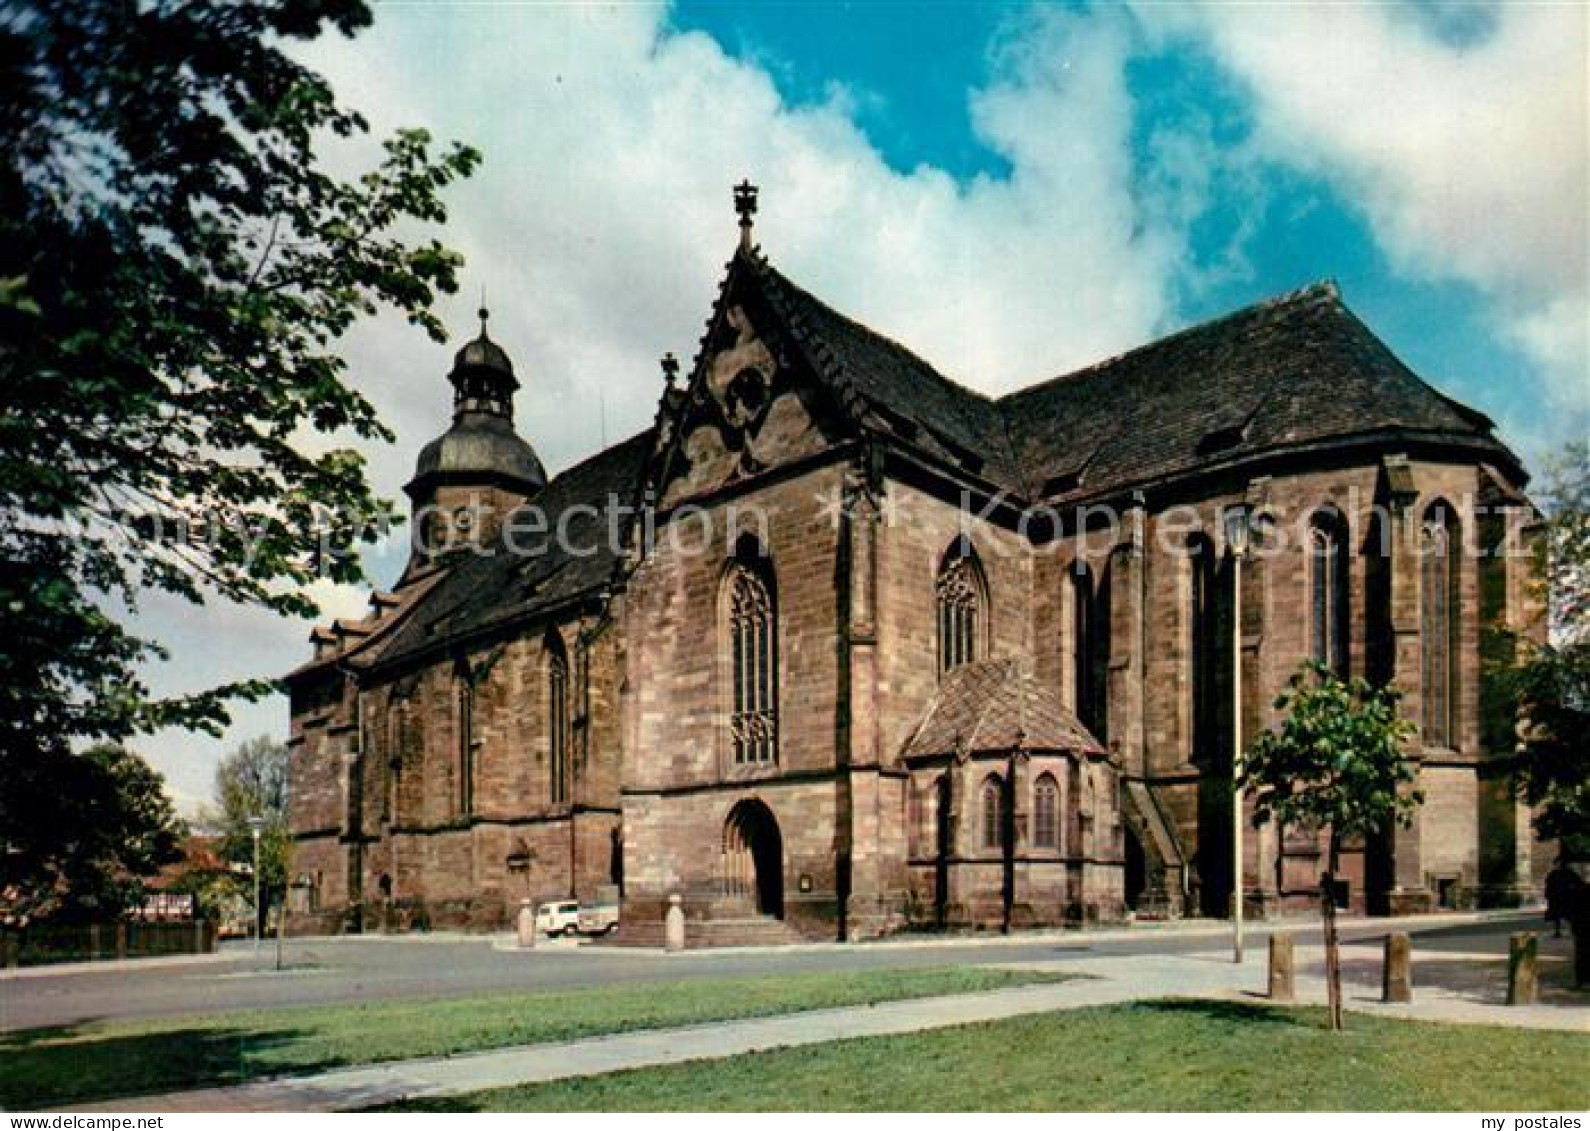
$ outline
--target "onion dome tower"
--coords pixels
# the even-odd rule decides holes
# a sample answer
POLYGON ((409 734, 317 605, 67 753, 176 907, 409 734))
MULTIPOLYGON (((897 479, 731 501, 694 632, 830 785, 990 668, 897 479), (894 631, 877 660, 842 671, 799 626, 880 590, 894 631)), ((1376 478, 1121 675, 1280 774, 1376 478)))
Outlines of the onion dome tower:
POLYGON ((454 390, 453 423, 446 432, 420 450, 413 479, 405 486, 413 511, 417 554, 429 558, 447 547, 495 537, 507 512, 536 495, 548 482, 543 466, 532 446, 516 432, 513 421, 513 395, 519 387, 509 355, 487 335, 488 310, 480 309, 481 333, 457 352, 448 379, 454 390))

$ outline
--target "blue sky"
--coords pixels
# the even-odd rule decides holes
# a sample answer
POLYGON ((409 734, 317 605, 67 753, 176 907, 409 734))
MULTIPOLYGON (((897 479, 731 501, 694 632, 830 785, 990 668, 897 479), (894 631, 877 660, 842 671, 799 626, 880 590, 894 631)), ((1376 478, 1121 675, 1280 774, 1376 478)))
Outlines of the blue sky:
MULTIPOLYGON (((328 39, 302 52, 380 131, 411 124, 479 145, 487 158, 477 176, 451 193, 446 240, 468 256, 465 292, 443 303, 458 334, 471 334, 480 287, 523 382, 517 421, 554 471, 651 422, 662 352, 690 357, 736 234, 728 187, 747 175, 764 189, 757 235, 773 263, 835 305, 909 344, 957 379, 995 394, 1112 355, 1162 333, 1328 276, 1341 283, 1347 303, 1428 381, 1491 415, 1529 461, 1590 428, 1590 238, 1587 234, 1586 9, 1582 4, 1058 5, 959 3, 582 5, 395 0, 378 6, 375 26, 352 42, 328 39)), ((449 347, 437 347, 398 321, 382 317, 347 338, 352 375, 397 431, 397 444, 366 451, 377 488, 396 498, 419 446, 446 427, 449 347)), ((155 600, 143 626, 172 645, 177 659, 151 676, 165 690, 286 670, 305 656, 307 627, 225 607, 181 608, 155 600)), ((142 744, 186 801, 205 795, 218 753, 255 732, 287 733, 284 702, 247 709, 222 741, 171 733, 142 744)), ((324 588, 327 614, 357 615, 362 592, 324 588)), ((370 556, 373 576, 389 584, 402 557, 392 546, 370 556)))

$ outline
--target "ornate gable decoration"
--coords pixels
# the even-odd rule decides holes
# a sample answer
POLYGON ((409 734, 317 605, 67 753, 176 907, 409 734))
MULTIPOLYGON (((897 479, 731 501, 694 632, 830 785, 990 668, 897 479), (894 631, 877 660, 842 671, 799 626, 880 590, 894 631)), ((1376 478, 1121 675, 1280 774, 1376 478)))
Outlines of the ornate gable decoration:
POLYGON ((709 336, 698 370, 698 381, 678 417, 678 444, 658 491, 664 508, 824 450, 831 443, 815 420, 789 366, 782 363, 743 305, 726 301, 714 331, 709 336))

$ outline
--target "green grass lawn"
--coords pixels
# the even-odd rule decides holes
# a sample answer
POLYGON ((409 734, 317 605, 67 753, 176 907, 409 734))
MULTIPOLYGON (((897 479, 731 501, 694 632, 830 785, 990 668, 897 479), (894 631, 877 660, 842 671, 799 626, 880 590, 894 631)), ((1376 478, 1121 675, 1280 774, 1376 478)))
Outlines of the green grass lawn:
POLYGON ((568 1111, 587 1110, 922 1110, 1150 1110, 1241 1111, 1350 1110, 1581 1111, 1590 1106, 1590 1035, 1432 1024, 1350 1016, 1345 1035, 1322 1029, 1322 1012, 1207 1002, 1160 1002, 1049 1014, 906 1036, 863 1039, 508 1089, 399 1107, 394 1110, 568 1111))
POLYGON ((99 1023, 0 1034, 0 1107, 25 1110, 80 1101, 250 1081, 264 1076, 308 1073, 342 1066, 565 1040, 594 1035, 992 989, 1061 979, 1053 975, 959 968, 841 973, 655 983, 457 999, 380 1002, 351 1006, 293 1008, 153 1021, 99 1023))

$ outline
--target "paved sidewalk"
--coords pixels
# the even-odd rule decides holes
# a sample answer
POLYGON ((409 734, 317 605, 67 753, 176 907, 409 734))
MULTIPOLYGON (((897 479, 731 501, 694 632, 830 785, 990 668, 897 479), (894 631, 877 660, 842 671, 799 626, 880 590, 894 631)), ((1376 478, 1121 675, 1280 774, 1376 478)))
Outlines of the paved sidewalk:
POLYGON ((0 982, 66 977, 86 973, 102 973, 123 970, 143 970, 215 964, 236 961, 239 953, 229 950, 198 954, 161 955, 138 958, 53 963, 35 966, 0 968, 0 982))
MULTIPOLYGON (((1161 939, 1229 938, 1232 929, 1228 921, 1198 918, 1171 920, 1139 920, 1124 926, 1016 930, 1006 935, 986 932, 903 934, 856 942, 829 941, 752 946, 691 949, 670 955, 670 961, 705 960, 730 955, 889 951, 926 951, 978 947, 1019 949, 1041 944, 1084 951, 1103 945, 1161 939)), ((1397 917, 1379 917, 1343 913, 1337 918, 1343 937, 1370 932, 1378 937, 1389 931, 1424 933, 1450 928, 1516 920, 1522 914, 1540 914, 1540 907, 1437 912, 1397 917)), ((1262 947, 1271 932, 1308 932, 1320 929, 1318 912, 1309 909, 1249 923, 1250 944, 1262 947)), ((633 947, 583 939, 573 945, 581 955, 627 956, 664 953, 663 948, 633 947)), ((532 950, 521 950, 511 934, 492 935, 494 949, 533 954, 548 944, 540 939, 532 950)), ((563 940, 551 940, 567 949, 571 946, 563 940)))
MULTIPOLYGON (((1061 983, 632 1033, 446 1057, 404 1061, 249 1084, 108 1102, 70 1110, 132 1112, 287 1111, 348 1110, 411 1098, 457 1095, 481 1090, 854 1038, 900 1034, 1061 1010, 1174 997, 1247 1001, 1262 1000, 1266 960, 1262 946, 1251 946, 1240 968, 1225 951, 1189 955, 1096 957, 1009 964, 1015 967, 1077 974, 1084 977, 1061 983)), ((1461 990, 1416 987, 1413 1005, 1381 1006, 1376 983, 1367 981, 1360 948, 1349 948, 1347 1002, 1350 1010, 1420 1020, 1499 1024, 1590 1032, 1590 1008, 1559 1005, 1511 1008, 1479 1000, 1461 990)), ((1311 972, 1323 963, 1320 947, 1298 948, 1298 1001, 1324 1002, 1324 981, 1311 972)), ((1416 978, 1419 959, 1438 957, 1415 950, 1416 978)))

